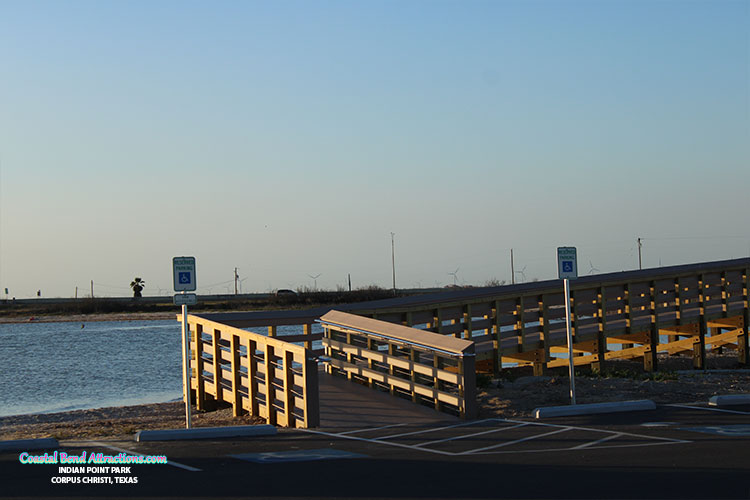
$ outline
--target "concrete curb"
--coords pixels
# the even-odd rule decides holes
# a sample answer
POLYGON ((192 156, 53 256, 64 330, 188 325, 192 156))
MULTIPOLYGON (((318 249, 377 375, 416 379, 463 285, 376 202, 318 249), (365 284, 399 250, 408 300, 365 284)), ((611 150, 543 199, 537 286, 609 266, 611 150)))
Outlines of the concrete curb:
POLYGON ((247 426, 215 427, 184 429, 156 430, 141 430, 135 433, 135 442, 149 441, 186 440, 198 439, 219 438, 251 436, 260 436, 275 435, 277 431, 276 427, 269 425, 251 425, 247 426))
POLYGON ((51 449, 59 447, 59 444, 57 440, 53 438, 42 438, 38 439, 30 439, 16 440, 0 441, 0 451, 24 451, 44 449, 51 449))
POLYGON ((593 414, 621 412, 653 410, 657 408, 655 404, 652 400, 637 400, 633 401, 583 404, 578 405, 560 406, 538 408, 534 410, 534 415, 536 419, 564 416, 569 416, 593 414))
POLYGON ((750 405, 750 394, 734 394, 732 395, 720 395, 714 396, 709 399, 709 406, 715 406, 720 407, 724 406, 741 405, 750 405))

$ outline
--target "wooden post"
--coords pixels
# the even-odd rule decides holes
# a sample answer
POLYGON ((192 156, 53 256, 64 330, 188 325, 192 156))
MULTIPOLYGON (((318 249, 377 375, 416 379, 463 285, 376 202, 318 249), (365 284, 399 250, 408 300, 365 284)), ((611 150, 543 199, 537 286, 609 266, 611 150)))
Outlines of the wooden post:
POLYGON ((476 380, 475 357, 474 354, 460 357, 458 364, 458 370, 460 377, 459 397, 463 399, 463 404, 460 413, 461 418, 468 419, 476 418, 478 412, 478 408, 476 400, 476 380))
POLYGON ((318 367, 317 362, 307 350, 305 352, 305 360, 303 364, 303 384, 304 388, 303 392, 304 404, 304 424, 305 428, 319 427, 320 423, 319 396, 318 375, 318 367))
MULTIPOLYGON (((630 283, 626 283, 624 290, 623 299, 625 315, 626 334, 630 334, 632 332, 631 328, 632 324, 631 318, 630 295, 630 283)), ((634 344, 631 343, 627 344, 623 344, 622 347, 623 349, 632 348, 634 344)))
MULTIPOLYGON (((396 348, 394 344, 389 342, 388 345, 388 354, 391 356, 396 356, 396 348)), ((389 379, 395 376, 395 372, 393 364, 389 361, 388 366, 389 379)), ((395 395, 395 386, 389 383, 389 391, 391 395, 395 395)))
POLYGON ((200 411, 205 410, 205 379, 203 375, 203 367, 204 363, 203 354, 203 341, 202 339, 203 325, 196 323, 193 335, 193 343, 195 347, 195 365, 196 387, 196 408, 200 411))
MULTIPOLYGON (((353 359, 353 355, 350 351, 349 353, 346 353, 346 359, 348 364, 354 364, 353 359)), ((352 335, 350 332, 346 332, 346 342, 348 345, 352 345, 352 335)), ((348 370, 346 372, 347 379, 352 382, 353 376, 353 372, 352 372, 348 370)))
POLYGON ((606 336, 606 288, 602 285, 597 292, 597 312, 598 326, 597 339, 594 346, 596 356, 595 361, 591 363, 591 368, 594 373, 603 373, 605 366, 605 354, 607 345, 606 336))
POLYGON ((442 334, 443 332, 443 313, 441 308, 438 308, 435 313, 434 316, 434 320, 436 323, 435 329, 435 333, 442 334))
POLYGON ((659 331, 658 316, 656 307, 656 290, 655 281, 649 282, 649 298, 650 328, 650 333, 647 337, 648 343, 644 350, 644 370, 650 372, 658 370, 658 361, 657 354, 659 338, 659 331))
POLYGON ((493 319, 493 332, 494 336, 493 341, 493 376, 497 377, 502 368, 501 345, 501 336, 500 313, 500 301, 496 300, 494 303, 494 308, 492 309, 493 319))
POLYGON ((707 330, 707 324, 705 314, 705 306, 704 302, 705 288, 704 274, 701 274, 698 281, 699 289, 699 334, 697 338, 693 336, 693 367, 696 369, 705 369, 705 338, 707 330))
MULTIPOLYGON (((308 337, 312 335, 312 324, 304 324, 303 327, 303 331, 304 335, 308 337)), ((308 340, 304 342, 305 348, 312 350, 313 348, 313 342, 312 340, 308 340)))
POLYGON ((526 328, 524 314, 525 316, 525 310, 524 297, 522 296, 517 299, 516 310, 516 330, 520 333, 519 342, 519 352, 524 352, 525 343, 525 332, 526 328))
POLYGON ((242 414, 242 397, 240 391, 241 380, 240 363, 240 338, 236 335, 232 335, 230 341, 232 384, 232 396, 233 414, 236 418, 242 414))
POLYGON ((284 351, 283 356, 284 384, 284 410, 286 418, 286 427, 296 427, 295 419, 293 411, 294 407, 294 393, 293 389, 294 383, 293 360, 293 352, 289 351, 284 351))
POLYGON ((404 313, 402 323, 404 326, 411 327, 413 324, 412 318, 412 314, 409 310, 409 312, 404 313))
MULTIPOLYGON (((538 297, 538 306, 540 313, 540 322, 543 344, 545 367, 540 369, 543 374, 546 368, 546 363, 550 358, 550 349, 548 309, 545 298, 546 298, 545 294, 538 297)), ((535 366, 535 372, 538 370, 535 366)))
POLYGON ((274 351, 274 347, 266 343, 264 352, 265 370, 265 404, 267 413, 266 418, 267 423, 271 425, 277 425, 277 418, 276 411, 274 407, 275 394, 275 390, 273 386, 274 373, 275 369, 273 365, 274 351))
POLYGON ((273 325, 274 326, 268 326, 268 337, 273 338, 275 338, 277 335, 277 326, 273 325))
POLYGON ((214 329, 212 337, 213 374, 214 376, 214 388, 215 390, 214 395, 217 402, 222 400, 222 393, 221 382, 222 378, 221 361, 221 351, 219 342, 221 334, 220 330, 214 329))
MULTIPOLYGON (((367 350, 377 352, 377 350, 374 345, 374 339, 368 335, 367 340, 367 350)), ((374 361, 368 357, 367 360, 368 368, 371 370, 375 370, 373 365, 374 361)), ((368 387, 374 387, 374 383, 372 378, 368 376, 368 387)))
POLYGON ((740 364, 746 366, 750 363, 750 348, 748 340, 750 336, 750 297, 749 293, 750 287, 750 269, 744 269, 742 277, 742 291, 743 305, 742 322, 740 326, 741 332, 738 338, 738 359, 740 364))
POLYGON ((473 330, 472 327, 472 319, 471 306, 472 305, 468 304, 464 306, 463 313, 463 326, 464 324, 463 333, 464 333, 463 338, 470 340, 472 339, 473 330))
MULTIPOLYGON (((682 303, 680 298, 681 290, 680 280, 679 277, 674 279, 675 308, 676 322, 677 327, 682 324, 682 303)), ((670 334, 668 337, 668 342, 673 342, 679 340, 679 335, 674 335, 670 334)))
POLYGON ((440 391, 441 387, 438 371, 441 367, 441 359, 439 355, 435 352, 433 355, 433 386, 436 391, 434 401, 434 407, 436 411, 442 411, 442 404, 438 396, 437 391, 440 391))
POLYGON ((414 348, 410 348, 410 356, 411 364, 410 371, 412 386, 411 390, 412 402, 419 402, 418 395, 414 389, 414 387, 417 383, 417 373, 414 369, 414 365, 418 363, 419 353, 414 348))
POLYGON ((257 349, 257 342, 252 340, 248 339, 247 346, 248 368, 248 387, 249 409, 251 415, 255 416, 259 416, 259 399, 257 359, 255 353, 257 349))

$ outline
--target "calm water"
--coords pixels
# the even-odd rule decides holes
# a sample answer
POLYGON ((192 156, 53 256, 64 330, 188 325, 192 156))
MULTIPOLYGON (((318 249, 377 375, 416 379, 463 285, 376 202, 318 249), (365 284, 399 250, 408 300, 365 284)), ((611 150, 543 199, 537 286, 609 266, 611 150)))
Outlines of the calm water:
POLYGON ((181 399, 181 347, 180 324, 174 320, 164 321, 129 321, 85 323, 85 328, 81 328, 81 323, 32 323, 0 325, 0 416, 162 402, 181 399))

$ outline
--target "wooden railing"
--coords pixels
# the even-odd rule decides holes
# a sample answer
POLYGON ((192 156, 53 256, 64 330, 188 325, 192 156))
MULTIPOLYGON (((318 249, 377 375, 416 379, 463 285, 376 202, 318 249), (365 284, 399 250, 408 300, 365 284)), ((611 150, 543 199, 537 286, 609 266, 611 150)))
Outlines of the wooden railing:
MULTIPOLYGON (((693 352, 694 367, 705 367, 705 345, 724 346, 737 349, 739 363, 748 364, 748 281, 750 258, 736 260, 585 277, 572 282, 572 322, 576 365, 589 365, 599 371, 606 360, 620 358, 643 358, 645 370, 657 369, 657 353, 693 352)), ((534 365, 535 374, 542 374, 546 368, 566 365, 567 359, 558 359, 553 356, 566 350, 562 281, 557 280, 514 286, 446 294, 442 300, 414 297, 383 307, 351 307, 350 312, 458 338, 473 340, 477 346, 478 368, 496 373, 504 362, 534 365)))
POLYGON ((332 310, 319 319, 325 330, 324 344, 328 358, 326 362, 328 373, 341 374, 352 380, 431 406, 440 411, 447 411, 459 415, 463 418, 474 418, 477 414, 474 345, 471 341, 452 338, 403 326, 332 310))
MULTIPOLYGON (((335 306, 338 311, 349 313, 351 325, 329 323, 327 343, 332 369, 371 386, 467 416, 472 415, 474 383, 469 374, 478 371, 497 373, 504 364, 532 365, 536 375, 567 363, 562 282, 550 281, 481 289, 470 289, 335 306), (417 329, 435 336, 421 348, 405 342, 417 329), (477 358, 458 344, 438 354, 438 339, 468 342, 477 358), (390 324, 397 330, 392 340, 377 336, 390 324), (377 327, 363 328, 359 321, 379 320, 377 327)), ((695 368, 706 368, 706 346, 735 349, 740 364, 750 365, 748 334, 749 316, 750 258, 583 277, 571 282, 574 363, 601 370, 609 359, 642 359, 646 370, 658 369, 657 353, 691 353, 695 368)), ((318 424, 317 374, 314 357, 323 352, 312 344, 323 338, 323 333, 313 333, 315 321, 327 314, 331 308, 305 310, 189 315, 194 355, 193 385, 200 406, 207 396, 234 404, 236 414, 244 410, 281 425, 312 427, 318 424), (276 337, 282 326, 298 327, 301 332, 276 337), (240 329, 266 327, 268 337, 240 329), (270 360, 271 369, 266 370, 266 360, 270 360)))
POLYGON ((269 337, 304 346, 315 354, 322 354, 322 348, 315 348, 313 342, 322 340, 323 336, 322 331, 313 333, 315 323, 322 313, 323 314, 331 308, 320 308, 307 310, 269 311, 259 311, 243 313, 210 313, 200 314, 201 318, 218 323, 242 329, 265 329, 269 337), (284 333, 279 333, 283 329, 284 333), (294 330, 292 334, 288 332, 294 330))
MULTIPOLYGON (((232 404, 235 417, 245 412, 265 418, 269 424, 292 427, 315 427, 319 425, 318 368, 315 354, 311 348, 298 345, 279 339, 246 331, 236 327, 210 320, 198 315, 187 315, 191 334, 192 368, 191 388, 195 391, 196 406, 199 410, 204 409, 209 399, 232 404)), ((313 338, 301 339, 311 346, 313 338)))

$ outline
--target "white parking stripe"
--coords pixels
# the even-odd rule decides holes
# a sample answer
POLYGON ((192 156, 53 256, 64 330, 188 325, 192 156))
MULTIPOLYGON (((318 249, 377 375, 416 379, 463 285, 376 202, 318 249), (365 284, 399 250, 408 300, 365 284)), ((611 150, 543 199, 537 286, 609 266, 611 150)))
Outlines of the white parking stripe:
MULTIPOLYGON (((589 450, 598 449, 623 448, 672 444, 691 443, 692 441, 609 430, 565 425, 544 423, 535 421, 524 421, 496 418, 492 418, 479 421, 467 422, 455 425, 424 429, 382 437, 366 438, 351 435, 356 433, 376 429, 368 428, 340 433, 327 432, 308 429, 298 429, 298 431, 365 442, 397 447, 448 456, 467 455, 478 455, 520 453, 557 452, 584 449, 589 450), (470 437, 498 432, 528 426, 550 427, 554 430, 530 436, 512 441, 460 452, 450 452, 426 447, 438 443, 458 440, 470 437), (574 430, 604 434, 603 438, 579 445, 561 448, 498 450, 500 448, 564 432, 574 430), (490 429, 463 435, 411 445, 387 440, 402 436, 408 436, 486 423, 493 422, 500 424, 517 424, 515 425, 503 425, 494 429, 490 429), (639 439, 650 442, 632 443, 608 446, 603 444, 623 436, 639 439)), ((383 426, 387 428, 392 426, 383 426)))
POLYGON ((385 442, 375 439, 368 439, 355 436, 332 433, 301 428, 298 431, 327 436, 367 442, 390 446, 394 446, 404 448, 433 453, 451 456, 455 455, 455 453, 445 452, 438 450, 426 449, 420 448, 416 446, 408 445, 396 442, 385 442))
POLYGON ((586 448, 605 442, 615 439, 622 436, 621 432, 602 438, 598 440, 587 443, 571 448, 571 450, 574 450, 586 448))
POLYGON ((467 422, 450 426, 446 426, 437 428, 429 428, 411 432, 392 435, 376 438, 378 440, 384 440, 399 437, 411 435, 427 433, 442 430, 473 425, 481 423, 495 421, 499 421, 496 419, 487 419, 487 420, 467 422))
POLYGON ((342 432, 338 434, 342 435, 353 434, 363 432, 373 431, 402 426, 406 425, 405 423, 401 423, 399 424, 393 424, 380 427, 368 428, 359 429, 350 431, 342 432))
MULTIPOLYGON (((567 451, 573 451, 575 448, 569 447, 567 448, 548 448, 525 450, 514 450, 492 451, 473 453, 468 454, 475 455, 510 454, 527 453, 539 453, 567 451)), ((620 445, 604 446, 600 446, 585 448, 589 450, 595 449, 600 450, 607 450, 613 448, 619 448, 642 447, 650 446, 671 445, 687 443, 692 443, 689 441, 681 441, 677 442, 667 441, 656 442, 620 445)))
POLYGON ((511 429, 522 427, 529 424, 524 423, 511 426, 506 426, 485 431, 481 432, 464 435, 432 441, 421 443, 414 446, 423 447, 443 442, 452 441, 468 438, 476 436, 499 432, 511 429))
MULTIPOLYGON (((126 453, 133 456, 144 457, 142 454, 129 450, 113 446, 103 443, 95 441, 84 441, 80 442, 76 442, 76 444, 82 444, 85 446, 93 446, 102 447, 121 452, 126 453)), ((193 467, 169 460, 168 459, 167 464, 176 467, 181 468, 185 470, 196 472, 202 470, 197 468, 193 467)))
MULTIPOLYGON (((537 425, 542 426, 572 429, 610 434, 617 432, 624 436, 628 436, 654 440, 676 442, 683 443, 692 442, 690 441, 683 440, 672 438, 651 436, 647 435, 624 432, 606 430, 604 429, 599 429, 575 426, 565 426, 557 424, 553 424, 537 422, 525 422, 531 425, 537 425)), ((504 419, 496 419, 499 421, 519 423, 523 423, 523 421, 504 419)))
POLYGON ((541 434, 531 436, 513 441, 508 442, 477 449, 465 451, 466 452, 456 453, 459 455, 464 455, 471 454, 488 450, 495 449, 519 443, 536 439, 547 436, 556 434, 575 429, 573 428, 563 428, 541 434))

